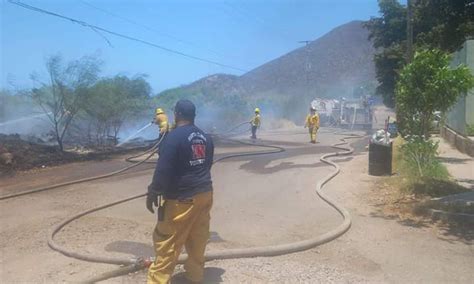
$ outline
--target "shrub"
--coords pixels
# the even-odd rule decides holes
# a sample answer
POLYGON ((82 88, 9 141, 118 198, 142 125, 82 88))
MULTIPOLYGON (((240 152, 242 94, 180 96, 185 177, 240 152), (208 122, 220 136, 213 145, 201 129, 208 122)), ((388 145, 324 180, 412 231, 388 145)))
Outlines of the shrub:
POLYGON ((466 131, 468 136, 474 136, 474 124, 467 124, 466 127, 466 131))
POLYGON ((413 61, 402 69, 397 83, 396 92, 397 116, 399 119, 399 127, 402 134, 407 135, 424 135, 427 139, 433 120, 435 111, 445 112, 451 108, 460 96, 466 95, 466 92, 474 86, 474 77, 466 66, 458 66, 454 68, 450 67, 451 56, 435 49, 431 50, 422 50, 416 53, 413 61))
POLYGON ((437 158, 438 142, 434 142, 430 140, 425 140, 424 137, 416 136, 406 137, 406 143, 400 146, 401 153, 403 158, 404 166, 408 176, 415 178, 425 177, 429 177, 441 179, 447 179, 449 176, 447 169, 441 164, 437 158))

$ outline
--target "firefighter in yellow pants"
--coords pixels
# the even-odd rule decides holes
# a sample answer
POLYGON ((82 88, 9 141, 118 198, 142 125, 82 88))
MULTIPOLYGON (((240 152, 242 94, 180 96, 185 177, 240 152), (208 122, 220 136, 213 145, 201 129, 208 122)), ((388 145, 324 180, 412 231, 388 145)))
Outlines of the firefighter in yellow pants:
POLYGON ((155 113, 155 117, 153 121, 157 126, 158 124, 160 135, 160 137, 166 133, 169 129, 168 118, 166 114, 164 112, 162 108, 157 108, 155 113))
POLYGON ((252 132, 251 138, 253 139, 257 139, 256 133, 258 128, 260 127, 261 123, 260 109, 259 108, 255 108, 255 115, 252 119, 250 123, 251 125, 251 134, 252 132))
POLYGON ((185 277, 192 282, 199 282, 203 280, 205 248, 209 237, 210 212, 212 205, 212 190, 211 169, 213 161, 214 147, 211 137, 194 125, 195 107, 193 103, 188 100, 179 100, 175 107, 175 122, 176 128, 167 135, 167 139, 163 140, 163 146, 159 148, 159 156, 152 182, 148 188, 146 206, 149 211, 154 213, 154 206, 158 206, 158 222, 153 233, 153 241, 156 254, 156 259, 148 269, 147 283, 169 283, 179 256, 184 246, 188 255, 188 259, 185 263, 185 277))
POLYGON ((212 192, 208 191, 194 196, 194 198, 186 201, 172 200, 168 200, 164 201, 164 220, 157 223, 153 235, 153 241, 156 254, 156 261, 149 267, 147 283, 168 283, 173 272, 177 261, 183 247, 186 249, 188 256, 184 266, 187 279, 194 282, 199 282, 203 280, 204 254, 206 245, 209 238, 210 212, 212 205, 212 192))
POLYGON ((310 142, 314 144, 315 142, 316 144, 317 132, 318 130, 320 125, 319 116, 316 112, 316 108, 311 107, 310 110, 310 114, 307 115, 305 124, 305 128, 308 127, 310 136, 310 142))

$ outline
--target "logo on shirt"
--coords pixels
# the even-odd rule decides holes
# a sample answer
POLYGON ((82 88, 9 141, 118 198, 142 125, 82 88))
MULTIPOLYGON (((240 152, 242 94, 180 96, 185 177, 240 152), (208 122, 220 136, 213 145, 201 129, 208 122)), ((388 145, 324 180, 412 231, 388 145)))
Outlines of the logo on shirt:
POLYGON ((191 166, 195 166, 204 164, 206 160, 206 146, 202 140, 194 140, 192 146, 191 144, 192 154, 192 158, 189 162, 191 166))
POLYGON ((192 146, 193 160, 202 159, 204 159, 206 155, 206 146, 202 144, 193 144, 192 146))

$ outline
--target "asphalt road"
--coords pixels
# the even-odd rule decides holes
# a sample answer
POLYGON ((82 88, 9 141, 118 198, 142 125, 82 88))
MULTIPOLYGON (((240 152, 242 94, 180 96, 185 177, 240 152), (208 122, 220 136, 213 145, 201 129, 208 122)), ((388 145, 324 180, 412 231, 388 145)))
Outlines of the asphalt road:
MULTIPOLYGON (((317 181, 332 169, 318 161, 321 154, 335 151, 329 146, 339 138, 328 133, 320 135, 320 143, 315 145, 308 143, 308 135, 300 129, 287 131, 262 133, 260 142, 282 146, 288 150, 284 153, 231 159, 216 164, 212 171, 215 191, 215 205, 212 212, 212 236, 208 249, 212 250, 284 243, 299 240, 323 233, 337 225, 341 220, 340 216, 314 195, 314 188, 317 181)), ((6 282, 41 281, 77 281, 108 270, 111 266, 86 263, 65 257, 49 249, 46 244, 47 234, 52 225, 69 216, 92 207, 144 192, 151 179, 152 170, 143 170, 111 178, 67 187, 4 201, 1 205, 1 279, 6 282)), ((82 218, 68 226, 57 237, 58 241, 75 250, 93 254, 131 256, 152 256, 151 234, 157 217, 145 210, 144 199, 138 199, 82 218)), ((5 191, 19 190, 20 186, 27 188, 41 184, 74 178, 98 171, 102 172, 123 166, 119 160, 77 163, 34 173, 35 178, 27 178, 29 174, 17 176, 17 183, 11 179, 5 182, 5 191)), ((216 156, 239 152, 263 151, 259 148, 221 141, 217 143, 216 156)))

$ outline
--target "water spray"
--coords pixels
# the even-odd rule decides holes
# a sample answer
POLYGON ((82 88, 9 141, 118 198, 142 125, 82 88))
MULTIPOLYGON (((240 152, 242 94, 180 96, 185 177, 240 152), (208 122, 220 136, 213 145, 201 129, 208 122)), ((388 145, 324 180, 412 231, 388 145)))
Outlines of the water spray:
POLYGON ((116 145, 118 146, 116 147, 121 146, 133 138, 141 132, 148 128, 149 127, 154 123, 150 122, 130 136, 120 143, 116 145))
POLYGON ((12 124, 16 123, 33 119, 36 119, 45 116, 51 115, 53 113, 51 112, 47 112, 49 113, 40 114, 29 116, 24 117, 7 121, 2 123, 0 123, 0 127, 1 127, 12 124))

